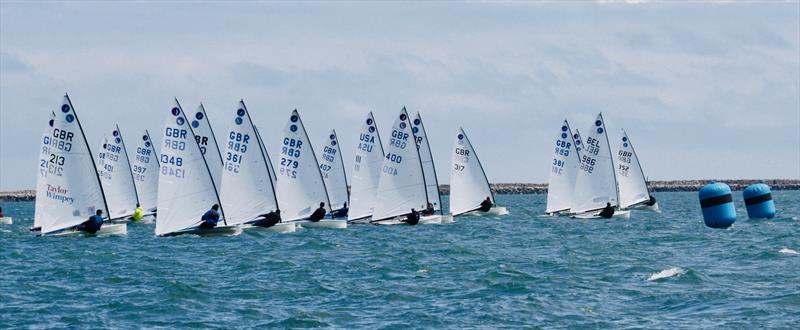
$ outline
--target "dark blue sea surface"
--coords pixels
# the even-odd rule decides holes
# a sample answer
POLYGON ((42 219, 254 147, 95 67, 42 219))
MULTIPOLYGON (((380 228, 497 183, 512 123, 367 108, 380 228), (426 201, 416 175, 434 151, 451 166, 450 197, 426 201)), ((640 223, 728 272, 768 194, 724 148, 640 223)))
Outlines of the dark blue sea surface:
POLYGON ((546 200, 544 195, 498 196, 499 204, 509 207, 511 215, 500 217, 464 217, 449 225, 390 226, 353 225, 347 230, 304 229, 292 234, 246 233, 233 237, 154 237, 154 225, 130 224, 128 237, 34 237, 27 229, 32 223, 34 203, 2 203, 5 213, 14 217, 14 225, 0 225, 0 328, 173 328, 326 327, 349 328, 474 328, 521 327, 570 328, 800 328, 800 192, 773 192, 780 215, 773 220, 747 220, 739 192, 735 193, 739 217, 733 228, 721 230, 704 227, 696 193, 657 193, 663 213, 634 212, 630 220, 581 220, 540 217, 546 200))

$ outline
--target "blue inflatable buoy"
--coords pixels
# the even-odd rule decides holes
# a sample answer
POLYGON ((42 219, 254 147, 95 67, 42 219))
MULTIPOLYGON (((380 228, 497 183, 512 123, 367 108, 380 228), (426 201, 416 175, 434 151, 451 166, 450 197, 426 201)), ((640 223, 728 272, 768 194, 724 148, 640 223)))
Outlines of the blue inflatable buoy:
POLYGON ((759 219, 763 218, 770 219, 774 217, 776 213, 775 205, 771 195, 771 191, 769 186, 763 183, 759 183, 748 186, 743 192, 744 200, 749 218, 754 219, 759 219))
POLYGON ((712 228, 726 228, 732 225, 736 220, 736 210, 732 199, 730 187, 726 184, 722 183, 713 182, 703 187, 699 190, 699 198, 705 225, 712 228))

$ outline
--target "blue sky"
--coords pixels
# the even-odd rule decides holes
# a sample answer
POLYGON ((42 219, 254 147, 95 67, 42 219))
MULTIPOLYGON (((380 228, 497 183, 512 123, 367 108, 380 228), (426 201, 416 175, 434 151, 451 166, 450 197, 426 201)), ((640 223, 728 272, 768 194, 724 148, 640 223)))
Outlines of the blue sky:
POLYGON ((576 128, 587 127, 601 110, 611 132, 627 129, 650 179, 733 178, 800 178, 800 4, 796 2, 621 3, 611 2, 529 3, 260 3, 248 2, 196 3, 16 2, 4 1, 0 3, 0 190, 34 188, 38 140, 51 110, 58 106, 63 92, 69 92, 93 147, 116 121, 129 140, 147 127, 158 138, 166 110, 174 96, 189 110, 203 102, 217 131, 223 131, 237 101, 243 97, 271 152, 277 149, 279 132, 293 108, 298 108, 315 144, 336 128, 349 169, 361 120, 372 110, 384 135, 401 107, 421 112, 430 138, 441 183, 448 182, 452 143, 459 125, 463 126, 473 142, 492 182, 546 182, 553 138, 564 117, 576 128))

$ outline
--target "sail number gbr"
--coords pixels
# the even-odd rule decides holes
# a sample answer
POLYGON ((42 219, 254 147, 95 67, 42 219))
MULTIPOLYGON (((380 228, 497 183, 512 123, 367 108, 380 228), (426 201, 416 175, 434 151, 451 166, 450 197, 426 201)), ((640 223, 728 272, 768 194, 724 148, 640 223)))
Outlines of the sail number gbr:
MULTIPOLYGON (((182 168, 183 162, 182 157, 169 155, 165 153, 160 154, 161 172, 162 175, 171 176, 181 179, 185 177, 185 169, 182 168)), ((185 142, 187 134, 187 130, 168 127, 166 127, 165 134, 164 145, 162 149, 185 150, 186 144, 185 142)))
POLYGON ((66 158, 57 150, 66 153, 71 151, 74 133, 58 128, 54 128, 51 136, 44 136, 43 142, 48 151, 52 150, 47 147, 53 148, 58 151, 50 153, 49 159, 40 159, 40 166, 43 170, 47 168, 47 173, 62 177, 66 158))
POLYGON ((465 169, 465 165, 463 165, 469 162, 469 160, 470 150, 456 147, 455 150, 456 160, 454 160, 454 164, 453 170, 461 172, 465 169))
POLYGON ((250 135, 239 133, 234 131, 230 131, 226 154, 225 165, 224 167, 228 172, 239 173, 239 168, 243 158, 248 149, 248 145, 250 141, 250 135))
POLYGON ((283 145, 281 150, 281 154, 279 174, 282 176, 294 179, 297 178, 297 170, 299 167, 299 158, 301 154, 301 151, 304 141, 286 137, 283 141, 283 145))

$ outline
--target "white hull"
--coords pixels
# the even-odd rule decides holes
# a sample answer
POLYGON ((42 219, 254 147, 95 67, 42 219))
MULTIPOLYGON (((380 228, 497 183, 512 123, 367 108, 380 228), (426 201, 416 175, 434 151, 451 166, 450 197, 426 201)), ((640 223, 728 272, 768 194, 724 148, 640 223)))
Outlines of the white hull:
MULTIPOLYGON (((419 224, 426 224, 424 225, 437 224, 450 223, 454 222, 452 215, 430 215, 428 216, 420 216, 419 224)), ((403 220, 407 219, 405 215, 389 219, 372 222, 373 224, 382 225, 409 225, 403 220)))
POLYGON ((242 232, 242 228, 239 226, 223 226, 210 229, 194 229, 172 233, 164 235, 165 236, 190 235, 196 235, 205 237, 222 236, 233 236, 238 235, 242 232))
POLYGON ((506 207, 492 207, 489 211, 485 212, 479 211, 472 211, 457 215, 460 216, 499 216, 506 215, 510 214, 506 207))
POLYGON ((653 206, 649 206, 645 204, 640 204, 632 207, 629 209, 636 210, 649 211, 660 212, 659 208, 659 204, 656 202, 653 206))
MULTIPOLYGON (((581 219, 604 219, 599 216, 600 210, 594 211, 580 214, 572 215, 572 218, 581 219)), ((612 218, 625 219, 630 219, 630 210, 615 210, 614 215, 613 213, 612 218)))
POLYGON ((295 222, 289 222, 287 223, 278 223, 272 226, 268 227, 257 226, 251 225, 246 225, 242 226, 242 230, 255 231, 273 232, 280 233, 291 233, 295 232, 297 227, 295 222))
POLYGON ((336 229, 347 229, 347 220, 328 220, 324 219, 319 221, 315 222, 307 220, 296 221, 292 222, 295 223, 302 228, 313 228, 336 229))
POLYGON ((98 231, 94 234, 90 234, 83 231, 79 231, 73 229, 56 233, 51 236, 61 237, 66 236, 123 236, 127 235, 127 224, 123 223, 104 223, 98 231))
POLYGON ((11 225, 13 222, 12 217, 2 217, 4 218, 0 218, 0 224, 2 224, 11 225))

